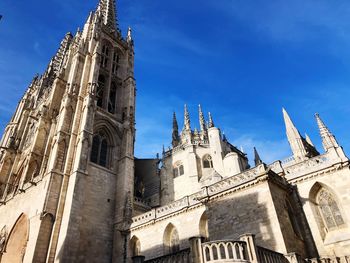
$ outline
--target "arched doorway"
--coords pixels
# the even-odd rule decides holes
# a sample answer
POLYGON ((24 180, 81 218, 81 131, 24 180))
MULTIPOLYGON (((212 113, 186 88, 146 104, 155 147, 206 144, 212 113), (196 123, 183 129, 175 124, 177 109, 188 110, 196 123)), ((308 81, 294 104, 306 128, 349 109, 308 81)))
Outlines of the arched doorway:
POLYGON ((9 235, 8 242, 7 240, 5 251, 1 259, 1 263, 18 263, 22 262, 25 254, 28 239, 29 229, 29 224, 28 217, 23 213, 17 220, 9 235))

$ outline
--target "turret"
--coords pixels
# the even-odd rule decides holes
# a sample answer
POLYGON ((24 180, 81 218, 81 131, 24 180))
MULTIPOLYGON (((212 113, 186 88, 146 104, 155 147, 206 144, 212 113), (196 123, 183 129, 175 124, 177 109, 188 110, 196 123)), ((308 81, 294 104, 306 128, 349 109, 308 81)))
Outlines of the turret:
POLYGON ((208 134, 211 153, 214 168, 221 176, 225 175, 224 162, 223 164, 224 151, 222 143, 222 139, 220 130, 216 127, 214 127, 214 123, 211 115, 209 112, 209 125, 208 134))

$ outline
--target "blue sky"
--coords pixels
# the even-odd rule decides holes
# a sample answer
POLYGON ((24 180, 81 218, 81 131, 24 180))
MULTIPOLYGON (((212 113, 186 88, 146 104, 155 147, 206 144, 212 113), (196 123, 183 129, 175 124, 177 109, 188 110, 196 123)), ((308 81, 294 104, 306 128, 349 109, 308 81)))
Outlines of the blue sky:
MULTIPOLYGON (((285 106, 301 133, 307 132, 319 149, 323 151, 313 115, 318 111, 345 150, 350 153, 349 119, 350 75, 350 2, 345 0, 295 0, 291 1, 275 0, 179 0, 175 1, 153 0, 118 0, 118 20, 124 36, 128 26, 132 26, 135 43, 135 75, 137 83, 137 125, 136 156, 141 157, 154 157, 162 148, 163 143, 167 148, 171 141, 172 112, 176 111, 181 127, 183 116, 183 105, 187 102, 192 119, 192 127, 198 127, 198 103, 202 104, 203 110, 212 112, 215 124, 221 128, 232 143, 244 149, 251 157, 253 146, 257 147, 263 160, 267 162, 288 157, 291 153, 286 138, 281 108, 285 106)), ((0 23, 0 129, 3 130, 24 91, 35 74, 43 72, 62 38, 67 31, 75 32, 78 26, 82 27, 89 11, 95 8, 97 0, 53 0, 49 1, 35 0, 1 0, 0 13, 4 16, 0 23)))

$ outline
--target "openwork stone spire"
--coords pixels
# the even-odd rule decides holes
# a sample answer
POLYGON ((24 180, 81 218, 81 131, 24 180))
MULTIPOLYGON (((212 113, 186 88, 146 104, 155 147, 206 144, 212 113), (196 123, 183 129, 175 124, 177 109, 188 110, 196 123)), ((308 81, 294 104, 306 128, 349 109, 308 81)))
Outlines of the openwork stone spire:
POLYGON ((116 8, 115 0, 100 0, 98 5, 97 10, 101 12, 102 19, 104 24, 110 28, 115 30, 116 28, 117 30, 116 8))
POLYGON ((187 106, 185 103, 184 110, 184 129, 188 131, 191 131, 190 118, 189 113, 187 107, 187 106))
POLYGON ((205 124, 205 120, 204 115, 201 108, 201 105, 199 105, 199 118, 200 128, 201 132, 204 132, 206 129, 205 124))
POLYGON ((335 148, 339 147, 339 145, 335 137, 326 126, 322 120, 321 119, 318 113, 315 114, 315 115, 320 132, 321 137, 322 139, 322 143, 325 150, 326 151, 327 151, 331 148, 335 148))
POLYGON ((208 128, 210 128, 214 127, 214 124, 212 116, 210 112, 208 113, 209 119, 208 128))

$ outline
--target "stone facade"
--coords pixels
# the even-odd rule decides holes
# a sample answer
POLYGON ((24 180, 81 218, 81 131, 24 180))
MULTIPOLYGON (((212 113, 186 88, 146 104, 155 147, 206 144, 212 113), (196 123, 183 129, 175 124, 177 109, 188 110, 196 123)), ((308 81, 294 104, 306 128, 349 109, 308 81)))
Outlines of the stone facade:
POLYGON ((173 117, 172 147, 154 159, 134 159, 135 121, 134 45, 130 28, 123 38, 116 22, 116 9, 114 0, 100 0, 96 10, 90 13, 83 28, 74 34, 67 33, 43 75, 35 77, 25 93, 3 135, 0 146, 0 262, 145 262, 303 262, 332 262, 349 262, 350 248, 350 212, 349 193, 350 179, 349 160, 335 138, 317 114, 316 118, 325 151, 321 155, 308 137, 303 138, 284 109, 283 113, 287 135, 293 154, 290 158, 267 165, 263 163, 255 148, 255 167, 250 167, 245 153, 231 144, 216 126, 209 112, 207 122, 199 105, 199 130, 192 130, 190 116, 185 105, 183 129, 180 130, 175 113, 173 117))

